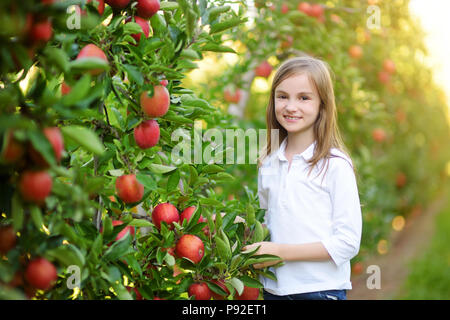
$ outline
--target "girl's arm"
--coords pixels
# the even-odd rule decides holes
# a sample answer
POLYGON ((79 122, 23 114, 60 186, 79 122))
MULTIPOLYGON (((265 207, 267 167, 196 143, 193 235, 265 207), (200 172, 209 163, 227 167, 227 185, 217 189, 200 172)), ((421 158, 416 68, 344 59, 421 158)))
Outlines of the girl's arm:
MULTIPOLYGON (((259 242, 244 247, 243 250, 249 251, 259 246, 260 247, 256 254, 269 254, 279 256, 282 261, 321 261, 330 260, 331 257, 326 249, 321 242, 306 243, 300 244, 282 244, 270 242, 259 242)), ((273 261, 254 265, 255 268, 263 268, 277 263, 280 261, 273 261)))

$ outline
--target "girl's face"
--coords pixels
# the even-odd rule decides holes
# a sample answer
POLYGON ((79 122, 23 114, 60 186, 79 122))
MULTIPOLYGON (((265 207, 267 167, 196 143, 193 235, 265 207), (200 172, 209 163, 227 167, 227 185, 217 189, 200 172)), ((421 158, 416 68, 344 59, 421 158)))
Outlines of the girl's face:
POLYGON ((305 73, 294 75, 282 81, 275 90, 274 100, 275 104, 275 112, 276 118, 282 127, 286 129, 288 135, 302 133, 312 133, 314 124, 319 112, 320 102, 320 98, 316 89, 309 79, 308 75, 305 73))

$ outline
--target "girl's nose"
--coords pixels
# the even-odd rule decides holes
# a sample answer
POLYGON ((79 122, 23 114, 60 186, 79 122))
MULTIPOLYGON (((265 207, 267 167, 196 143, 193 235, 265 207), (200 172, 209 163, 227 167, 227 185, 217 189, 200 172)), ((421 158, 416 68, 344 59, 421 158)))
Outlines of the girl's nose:
POLYGON ((293 101, 288 101, 285 107, 286 111, 295 111, 297 109, 295 105, 295 102, 293 101))

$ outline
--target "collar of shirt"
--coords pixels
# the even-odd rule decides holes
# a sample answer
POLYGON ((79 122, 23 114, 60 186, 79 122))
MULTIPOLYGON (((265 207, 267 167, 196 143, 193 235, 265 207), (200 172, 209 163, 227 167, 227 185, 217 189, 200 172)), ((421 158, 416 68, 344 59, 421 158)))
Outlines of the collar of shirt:
MULTIPOLYGON (((312 158, 313 156, 316 144, 315 140, 313 143, 300 154, 295 154, 292 159, 303 157, 304 161, 306 162, 312 158)), ((285 151, 287 143, 287 136, 283 141, 279 148, 278 152, 277 150, 277 155, 280 161, 288 161, 286 157, 285 156, 285 151)))

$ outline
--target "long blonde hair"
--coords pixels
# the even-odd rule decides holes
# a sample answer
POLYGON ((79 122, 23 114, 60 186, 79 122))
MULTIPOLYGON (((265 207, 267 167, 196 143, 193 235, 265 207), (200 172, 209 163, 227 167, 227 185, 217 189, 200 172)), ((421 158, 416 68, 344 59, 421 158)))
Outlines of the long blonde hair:
MULTIPOLYGON (((334 148, 338 149, 350 158, 349 154, 342 140, 337 123, 337 113, 333 85, 331 77, 331 70, 327 63, 319 59, 308 56, 301 56, 288 59, 281 64, 274 76, 271 88, 270 97, 266 112, 267 138, 267 144, 262 151, 257 165, 260 166, 266 157, 276 150, 272 150, 272 140, 271 133, 273 129, 279 129, 278 147, 287 136, 287 132, 279 123, 276 118, 275 111, 275 101, 274 103, 275 90, 280 83, 291 76, 306 73, 318 92, 320 99, 319 113, 313 127, 316 145, 313 157, 308 161, 310 168, 308 175, 321 159, 328 159, 335 156, 331 154, 331 149, 334 148)), ((354 165, 353 170, 356 172, 354 165)), ((323 170, 323 166, 320 172, 323 170)))

